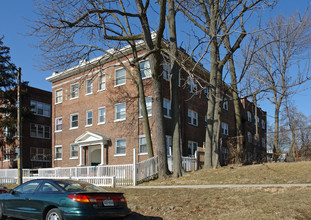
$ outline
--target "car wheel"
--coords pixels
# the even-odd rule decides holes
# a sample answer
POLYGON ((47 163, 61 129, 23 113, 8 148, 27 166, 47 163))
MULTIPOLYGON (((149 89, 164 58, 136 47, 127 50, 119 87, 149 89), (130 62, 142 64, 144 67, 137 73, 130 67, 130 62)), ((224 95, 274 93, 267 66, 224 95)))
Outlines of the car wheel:
POLYGON ((52 209, 47 213, 47 214, 45 219, 48 220, 63 220, 62 214, 60 210, 56 208, 52 209))
POLYGON ((3 215, 3 203, 1 203, 0 206, 0 220, 5 220, 6 218, 7 217, 3 215))

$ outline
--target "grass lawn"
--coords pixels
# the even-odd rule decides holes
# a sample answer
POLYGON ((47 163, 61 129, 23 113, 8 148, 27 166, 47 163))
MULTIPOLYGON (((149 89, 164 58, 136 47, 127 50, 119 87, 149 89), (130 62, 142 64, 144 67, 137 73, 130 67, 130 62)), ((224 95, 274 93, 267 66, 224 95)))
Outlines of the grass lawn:
MULTIPOLYGON (((137 189, 119 188, 116 190, 124 192, 129 204, 137 219, 193 220, 212 219, 248 219, 311 219, 311 187, 291 187, 287 188, 277 187, 267 187, 265 188, 258 187, 254 188, 189 189, 137 189)), ((295 163, 270 163, 257 165, 243 166, 231 166, 225 167, 215 170, 201 170, 189 173, 178 179, 170 178, 166 180, 156 180, 142 185, 187 185, 220 184, 277 184, 300 183, 311 183, 311 162, 299 162, 295 163)))

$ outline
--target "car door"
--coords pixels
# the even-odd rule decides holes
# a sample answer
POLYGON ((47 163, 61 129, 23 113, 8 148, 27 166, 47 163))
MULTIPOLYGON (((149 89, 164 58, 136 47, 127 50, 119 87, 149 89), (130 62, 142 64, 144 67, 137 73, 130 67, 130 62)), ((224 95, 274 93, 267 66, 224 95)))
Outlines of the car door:
POLYGON ((30 219, 37 218, 38 214, 38 210, 34 207, 32 200, 33 195, 41 182, 40 180, 33 180, 35 181, 30 181, 25 183, 11 191, 10 195, 7 199, 5 203, 5 205, 6 215, 19 218, 25 218, 30 219))

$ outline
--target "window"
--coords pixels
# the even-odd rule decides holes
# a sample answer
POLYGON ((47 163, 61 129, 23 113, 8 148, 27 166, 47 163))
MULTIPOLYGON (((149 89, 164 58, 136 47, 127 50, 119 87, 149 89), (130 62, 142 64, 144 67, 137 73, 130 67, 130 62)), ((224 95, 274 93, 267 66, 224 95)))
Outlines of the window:
POLYGON ((195 125, 193 126, 198 126, 198 116, 197 112, 190 110, 188 110, 188 124, 195 125))
POLYGON ((195 80, 196 79, 194 79, 190 77, 188 77, 187 81, 188 87, 188 91, 191 93, 195 93, 197 96, 197 84, 195 80))
POLYGON ((55 160, 61 160, 62 158, 62 146, 60 145, 56 146, 55 147, 55 160))
POLYGON ((56 118, 55 121, 55 131, 58 132, 62 131, 62 118, 60 117, 61 118, 56 118))
POLYGON ((91 126, 93 122, 93 117, 92 110, 90 110, 86 112, 86 126, 91 126))
POLYGON ((260 119, 257 115, 257 126, 260 127, 260 119))
POLYGON ((224 100, 223 103, 223 109, 228 111, 228 100, 224 100))
POLYGON ((207 116, 204 117, 205 127, 207 127, 207 116))
POLYGON ((223 122, 221 123, 222 133, 222 134, 227 135, 229 135, 228 128, 228 124, 223 122))
POLYGON ((251 143, 252 143, 252 133, 250 132, 247 133, 248 135, 247 134, 248 138, 248 142, 251 143))
POLYGON ((28 182, 22 185, 21 185, 14 189, 14 191, 21 193, 24 193, 29 194, 34 193, 36 189, 39 185, 42 182, 39 180, 36 181, 28 182))
POLYGON ((34 114, 47 117, 50 117, 51 113, 51 108, 49 104, 44 103, 36 101, 31 100, 31 108, 33 109, 31 109, 34 114))
POLYGON ((60 90, 56 90, 55 93, 55 104, 59 104, 62 103, 63 99, 63 89, 58 89, 60 90))
POLYGON ((252 122, 252 116, 251 112, 247 111, 247 114, 248 122, 252 122))
POLYGON ((144 134, 143 136, 139 136, 139 154, 146 154, 147 152, 146 138, 144 134))
POLYGON ((31 123, 30 126, 30 136, 36 138, 43 138, 50 139, 50 127, 48 126, 36 124, 31 123))
MULTIPOLYGON (((152 116, 152 97, 145 97, 146 106, 147 110, 147 114, 148 116, 152 116)), ((143 116, 142 111, 141 105, 139 100, 139 117, 142 117, 143 116)))
POLYGON ((167 154, 168 156, 172 156, 172 137, 170 136, 166 136, 166 144, 167 154))
POLYGON ((98 111, 98 124, 104 124, 105 122, 105 118, 106 112, 104 106, 103 108, 99 108, 98 111))
POLYGON ((42 193, 51 192, 57 192, 60 190, 56 188, 56 187, 49 183, 44 183, 39 187, 38 192, 44 192, 42 193))
POLYGON ((189 156, 191 156, 191 157, 195 155, 195 151, 196 152, 198 147, 198 143, 197 142, 189 141, 188 142, 189 156))
POLYGON ((115 155, 125 155, 126 153, 126 139, 116 139, 115 142, 115 155))
POLYGON ((86 92, 87 96, 88 94, 92 94, 93 92, 93 79, 87 79, 86 82, 86 92))
POLYGON ((117 86, 124 85, 126 82, 126 70, 124 69, 118 69, 120 70, 116 70, 115 75, 115 86, 117 86))
POLYGON ((77 83, 75 84, 70 85, 70 99, 74 99, 78 98, 79 94, 79 84, 77 83))
POLYGON ((224 160, 228 160, 229 151, 228 148, 222 148, 222 159, 224 160))
POLYGON ((70 157, 71 159, 76 158, 78 158, 78 144, 71 144, 70 147, 70 157))
POLYGON ((120 104, 116 104, 115 107, 115 121, 119 121, 126 120, 126 103, 122 103, 120 104))
POLYGON ((11 151, 9 147, 5 147, 4 149, 3 147, 4 155, 4 160, 7 160, 5 161, 10 160, 11 156, 10 155, 11 151))
POLYGON ((141 62, 140 63, 140 67, 141 75, 142 79, 149 78, 151 77, 151 72, 149 60, 141 62))
POLYGON ((171 67, 170 63, 168 62, 164 62, 162 63, 163 73, 163 77, 166 81, 170 81, 171 67))
POLYGON ((101 74, 100 76, 99 74, 98 81, 98 90, 101 91, 106 89, 106 76, 105 74, 101 74))
POLYGON ((78 114, 74 114, 70 115, 70 127, 71 129, 78 128, 78 114))
POLYGON ((50 149, 46 148, 39 148, 31 147, 30 150, 30 160, 33 161, 38 161, 49 162, 51 157, 51 154, 50 149))
POLYGON ((163 99, 163 113, 164 117, 169 118, 171 118, 172 115, 171 110, 171 104, 169 100, 165 99, 163 99))
POLYGON ((262 129, 265 129, 265 121, 262 119, 261 121, 262 129))
POLYGON ((209 92, 208 88, 204 88, 204 95, 208 100, 209 98, 209 92))

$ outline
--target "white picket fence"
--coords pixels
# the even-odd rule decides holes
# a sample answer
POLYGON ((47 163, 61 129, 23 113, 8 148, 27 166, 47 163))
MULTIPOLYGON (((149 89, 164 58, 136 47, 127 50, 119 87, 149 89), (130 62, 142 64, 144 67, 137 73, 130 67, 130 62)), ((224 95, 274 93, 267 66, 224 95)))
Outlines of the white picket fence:
MULTIPOLYGON (((182 157, 182 166, 185 171, 193 171, 198 170, 198 163, 197 156, 193 157, 182 157)), ((173 171, 173 158, 172 156, 168 156, 168 167, 171 172, 173 171)))
MULTIPOLYGON (((139 182, 148 180, 156 176, 158 172, 158 158, 157 156, 138 163, 136 163, 136 153, 134 150, 133 164, 119 165, 106 165, 94 166, 50 168, 30 169, 23 169, 23 182, 25 182, 34 179, 54 178, 65 179, 72 179, 85 181, 100 186, 109 186, 113 187, 118 186, 124 186, 135 185, 139 182)), ((18 175, 17 169, 0 169, 0 184, 16 184, 18 175)), ((182 162, 183 168, 187 171, 192 171, 197 169, 197 162, 196 158, 182 157, 182 162)), ((168 157, 168 162, 169 168, 172 172, 172 157, 168 157)))

